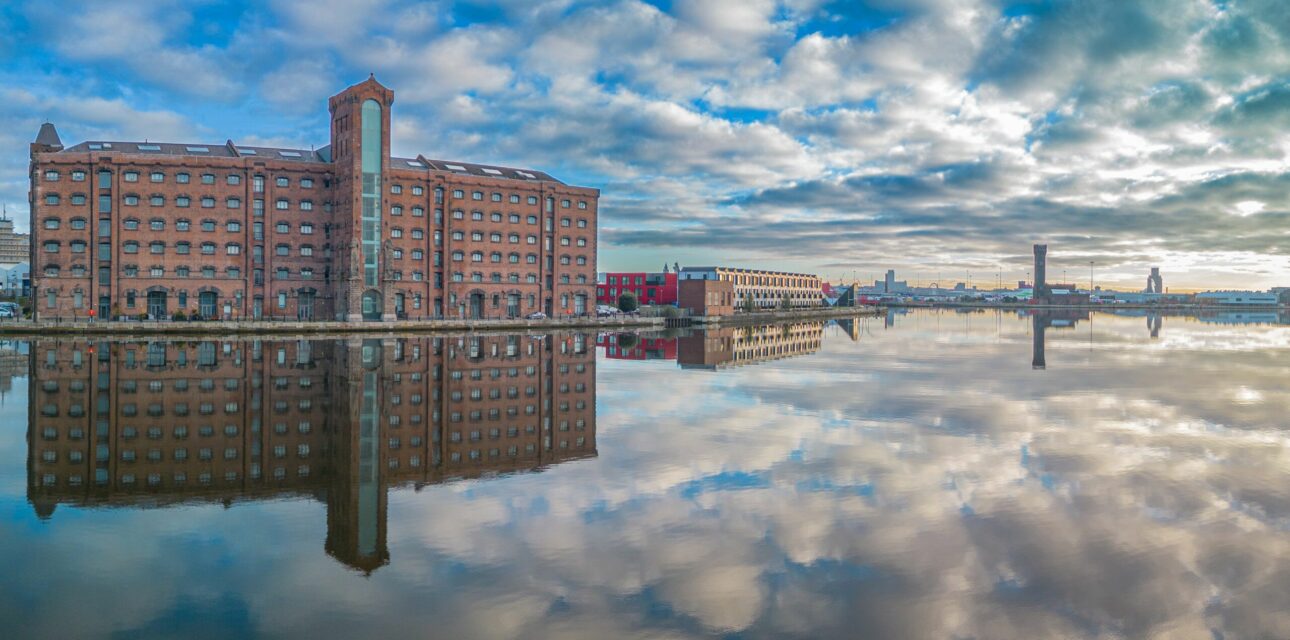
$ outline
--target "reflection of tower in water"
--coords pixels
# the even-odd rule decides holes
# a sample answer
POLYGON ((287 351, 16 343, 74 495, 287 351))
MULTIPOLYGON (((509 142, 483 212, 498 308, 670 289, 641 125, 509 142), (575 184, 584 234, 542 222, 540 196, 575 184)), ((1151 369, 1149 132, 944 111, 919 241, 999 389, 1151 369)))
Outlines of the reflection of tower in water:
POLYGON ((1163 315, 1153 313, 1147 315, 1147 323, 1151 339, 1158 339, 1160 331, 1162 327, 1162 323, 1163 315))
POLYGON ((1090 320, 1089 312, 1080 310, 1070 309, 1068 310, 1046 310, 1033 312, 1031 316, 1032 326, 1032 369, 1039 370, 1046 369, 1046 338, 1048 329, 1073 329, 1080 320, 1090 320))
POLYGON ((64 340, 35 342, 29 360, 28 497, 40 517, 51 518, 57 505, 125 507, 240 501, 296 495, 326 498, 326 553, 348 566, 368 574, 391 560, 386 544, 387 491, 390 486, 434 484, 459 478, 542 469, 565 461, 595 456, 595 358, 583 335, 537 337, 502 336, 334 341, 225 341, 122 343, 64 340))

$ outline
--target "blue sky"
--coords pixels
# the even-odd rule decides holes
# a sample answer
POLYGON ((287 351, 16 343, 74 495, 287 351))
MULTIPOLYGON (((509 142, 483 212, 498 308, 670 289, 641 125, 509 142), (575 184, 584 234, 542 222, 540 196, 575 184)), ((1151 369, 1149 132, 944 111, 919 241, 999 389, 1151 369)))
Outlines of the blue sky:
POLYGON ((742 0, 411 2, 398 0, 41 2, 6 2, 0 14, 0 197, 21 222, 26 213, 27 147, 44 118, 54 121, 67 144, 90 138, 326 145, 325 98, 372 73, 395 91, 394 152, 540 168, 573 183, 602 188, 601 270, 655 269, 674 261, 811 270, 835 280, 895 269, 912 281, 1008 281, 1024 277, 1032 242, 1049 242, 1053 268, 1083 281, 1093 260, 1099 283, 1140 288, 1150 266, 1162 266, 1167 286, 1186 288, 1289 286, 1290 84, 1290 12, 1280 0, 1113 0, 1008 2, 992 0, 742 0))

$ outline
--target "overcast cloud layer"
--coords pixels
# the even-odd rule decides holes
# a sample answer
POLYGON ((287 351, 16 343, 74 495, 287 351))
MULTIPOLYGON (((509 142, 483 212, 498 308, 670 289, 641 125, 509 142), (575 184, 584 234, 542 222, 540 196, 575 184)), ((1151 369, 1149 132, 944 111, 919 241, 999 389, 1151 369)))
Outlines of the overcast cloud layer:
POLYGON ((1180 288, 1287 285, 1290 96, 1290 12, 1281 0, 1092 0, 1067 2, 980 0, 741 0, 406 2, 398 0, 226 3, 161 0, 87 4, 44 0, 9 3, 0 13, 0 199, 25 223, 27 146, 44 118, 56 122, 67 144, 91 137, 326 145, 325 98, 372 72, 396 92, 394 152, 539 167, 572 182, 602 188, 601 270, 652 269, 674 260, 817 270, 834 279, 896 267, 912 280, 1010 281, 1024 276, 1031 242, 1050 241, 1053 266, 1085 281, 1091 260, 1099 283, 1139 288, 1152 264, 1163 267, 1167 284, 1180 288))

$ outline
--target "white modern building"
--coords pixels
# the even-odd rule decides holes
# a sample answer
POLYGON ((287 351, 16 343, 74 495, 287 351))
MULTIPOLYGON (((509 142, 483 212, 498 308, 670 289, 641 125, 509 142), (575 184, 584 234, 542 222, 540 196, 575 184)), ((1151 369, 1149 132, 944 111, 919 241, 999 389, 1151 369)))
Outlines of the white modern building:
POLYGON ((1196 303, 1202 304, 1236 306, 1278 306, 1279 298, 1275 293, 1267 292, 1237 291, 1215 291, 1195 294, 1196 303))

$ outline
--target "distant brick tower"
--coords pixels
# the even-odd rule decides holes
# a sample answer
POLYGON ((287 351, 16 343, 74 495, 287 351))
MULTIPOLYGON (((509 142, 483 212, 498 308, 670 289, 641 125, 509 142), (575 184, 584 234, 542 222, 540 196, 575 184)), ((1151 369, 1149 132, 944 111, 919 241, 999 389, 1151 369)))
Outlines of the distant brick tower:
POLYGON ((331 119, 331 154, 336 182, 334 186, 337 319, 350 321, 369 320, 391 320, 395 318, 393 296, 386 291, 385 266, 382 253, 382 232, 384 177, 389 164, 390 113, 394 93, 370 76, 367 80, 346 89, 329 100, 331 119))
POLYGON ((1046 302, 1049 298, 1049 290, 1046 280, 1046 266, 1047 244, 1036 244, 1033 246, 1034 256, 1034 271, 1033 300, 1037 302, 1046 302))

